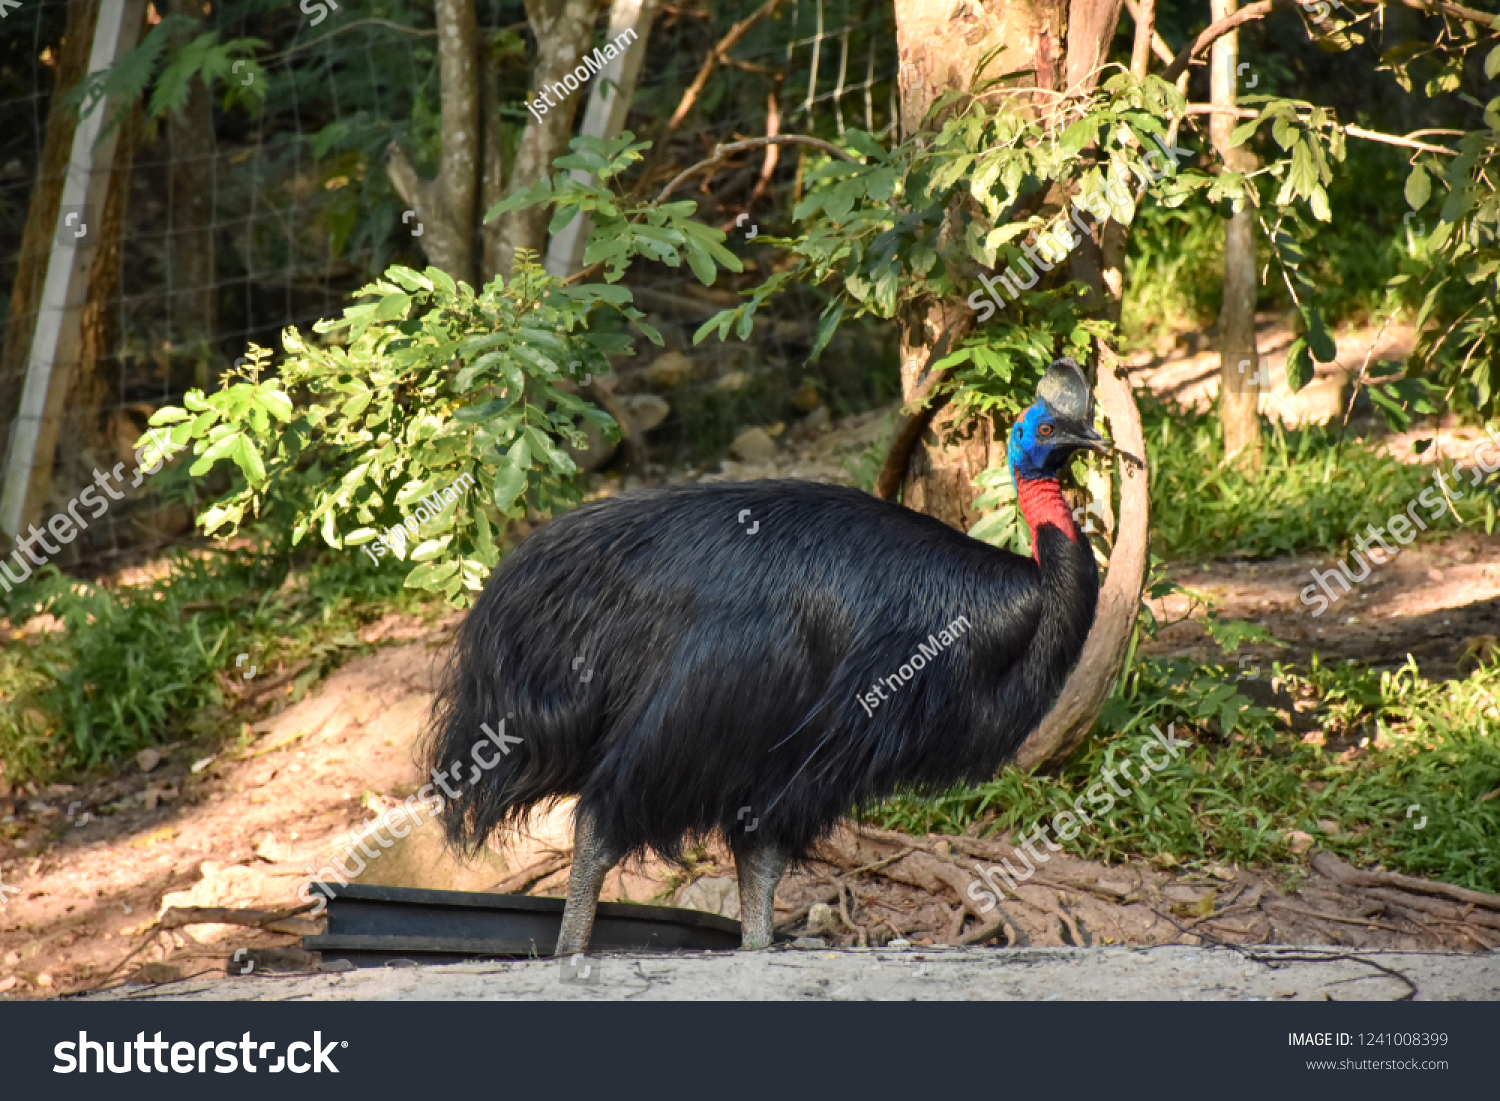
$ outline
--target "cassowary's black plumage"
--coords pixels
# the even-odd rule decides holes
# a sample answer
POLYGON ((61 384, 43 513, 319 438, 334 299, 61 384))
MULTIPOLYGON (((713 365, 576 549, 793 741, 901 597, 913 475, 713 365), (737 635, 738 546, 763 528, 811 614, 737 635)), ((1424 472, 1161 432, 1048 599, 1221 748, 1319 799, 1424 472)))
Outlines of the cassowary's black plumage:
POLYGON ((974 540, 931 518, 849 488, 791 481, 692 486, 638 494, 584 506, 532 535, 495 572, 461 628, 451 678, 443 694, 436 768, 467 761, 484 722, 524 740, 460 797, 447 820, 456 840, 473 841, 548 797, 576 794, 598 810, 607 833, 625 854, 648 848, 675 857, 683 837, 742 832, 754 815, 760 835, 799 856, 851 807, 909 789, 934 790, 991 777, 1050 706, 1091 625, 1098 575, 1090 548, 1049 527, 1040 534, 1050 569, 974 540), (869 713, 859 698, 906 666, 922 644, 962 618, 972 625, 869 713))
MULTIPOLYGON (((934 791, 991 777, 1050 708, 1082 646, 1094 616, 1099 578, 1090 544, 1050 523, 1039 527, 1034 560, 998 550, 906 508, 843 487, 786 481, 698 485, 635 494, 584 506, 535 532, 497 568, 464 622, 437 702, 427 765, 464 780, 444 813, 451 839, 471 845, 546 801, 576 794, 610 860, 649 849, 674 858, 685 840, 722 832, 738 851, 766 847, 795 862, 852 809, 903 791, 934 791), (487 772, 472 768, 470 750, 503 720, 510 751, 487 772)), ((1086 422, 1073 428, 1096 440, 1086 422)))

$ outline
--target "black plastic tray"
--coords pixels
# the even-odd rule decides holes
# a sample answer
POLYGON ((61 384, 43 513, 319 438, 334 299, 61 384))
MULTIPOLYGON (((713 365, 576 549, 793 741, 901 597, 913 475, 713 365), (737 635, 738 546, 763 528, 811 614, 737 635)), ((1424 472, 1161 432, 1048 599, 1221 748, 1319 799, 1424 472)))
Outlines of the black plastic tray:
MULTIPOLYGON (((322 953, 325 962, 342 960, 359 967, 379 967, 403 960, 425 963, 445 963, 477 958, 526 958, 551 956, 559 933, 564 901, 556 898, 376 886, 312 883, 312 891, 329 899, 327 933, 303 938, 303 947, 322 953)), ((741 945, 740 923, 717 915, 689 909, 619 903, 599 903, 590 942, 589 952, 609 951, 734 950, 741 945)))

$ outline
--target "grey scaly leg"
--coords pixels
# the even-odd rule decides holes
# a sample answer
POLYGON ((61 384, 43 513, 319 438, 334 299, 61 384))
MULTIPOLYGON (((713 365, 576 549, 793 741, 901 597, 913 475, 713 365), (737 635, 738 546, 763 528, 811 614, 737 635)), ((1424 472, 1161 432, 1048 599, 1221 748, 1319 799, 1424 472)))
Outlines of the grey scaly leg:
POLYGON ((787 858, 776 849, 762 847, 735 853, 741 903, 742 949, 758 949, 770 946, 774 932, 774 894, 787 865, 787 858))
POLYGON ((619 860, 619 854, 607 851, 592 815, 580 805, 575 810, 574 850, 568 885, 568 893, 555 955, 562 956, 582 952, 587 949, 601 889, 607 874, 619 860))

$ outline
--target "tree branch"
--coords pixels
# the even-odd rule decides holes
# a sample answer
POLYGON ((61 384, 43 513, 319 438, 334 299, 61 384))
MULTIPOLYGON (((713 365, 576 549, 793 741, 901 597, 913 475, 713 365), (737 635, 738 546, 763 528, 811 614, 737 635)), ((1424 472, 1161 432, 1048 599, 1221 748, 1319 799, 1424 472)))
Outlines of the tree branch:
MULTIPOLYGON (((1154 11, 1153 14, 1153 27, 1151 37, 1151 49, 1163 63, 1170 65, 1174 59, 1174 54, 1167 42, 1154 27, 1154 11)), ((1138 27, 1147 18, 1137 5, 1135 0, 1124 0, 1125 7, 1135 21, 1138 27)), ((1135 71, 1134 55, 1132 61, 1132 72, 1135 71)))
POLYGON ((726 52, 733 48, 754 24, 773 13, 782 0, 767 0, 760 8, 732 27, 706 57, 696 77, 684 94, 676 110, 668 122, 667 129, 669 133, 675 131, 693 106, 717 64, 727 61, 726 52))
MULTIPOLYGON (((1497 18, 1496 13, 1485 12, 1440 0, 1433 2, 1423 2, 1423 0, 1400 0, 1402 5, 1431 14, 1444 14, 1489 28, 1493 25, 1497 18)), ((1382 0, 1361 0, 1370 4, 1379 4, 1382 0)))
MULTIPOLYGON (((1464 131, 1446 131, 1420 130, 1406 136, 1395 136, 1351 124, 1338 126, 1348 136, 1390 145, 1453 156, 1459 155, 1456 150, 1416 140, 1414 135, 1437 132, 1461 135, 1464 131)), ((1185 113, 1190 115, 1213 114, 1228 114, 1247 119, 1259 117, 1260 112, 1251 108, 1224 107, 1207 104, 1188 104, 1185 113)))
POLYGON ((897 427, 873 488, 874 496, 894 502, 905 479, 908 466, 917 442, 937 411, 938 405, 930 400, 933 390, 949 376, 950 368, 934 372, 933 365, 947 355, 953 346, 968 333, 977 315, 967 310, 960 318, 946 329, 933 344, 922 372, 925 377, 913 392, 898 419, 897 427))
POLYGON ((1175 81, 1180 74, 1185 71, 1193 59, 1217 39, 1245 23, 1263 18, 1278 4, 1292 6, 1292 0, 1260 0, 1227 17, 1212 24, 1202 32, 1188 45, 1182 48, 1161 76, 1169 82, 1175 81))
POLYGON ((718 163, 739 152, 775 144, 804 145, 816 148, 846 162, 860 164, 859 160, 837 146, 821 139, 797 135, 770 135, 716 146, 711 156, 680 173, 669 182, 656 197, 654 203, 661 203, 684 181, 699 172, 718 163))
MULTIPOLYGON (((1135 30, 1130 68, 1133 76, 1138 80, 1143 79, 1147 74, 1155 27, 1155 0, 1140 0, 1139 5, 1133 0, 1126 0, 1127 7, 1135 24, 1135 30)), ((1169 55, 1165 60, 1170 64, 1173 59, 1169 55)))
MULTIPOLYGON (((1294 0, 1257 0, 1259 1, 1211 25, 1198 35, 1194 41, 1180 51, 1162 75, 1167 81, 1173 81, 1188 67, 1192 60, 1218 38, 1228 33, 1244 23, 1264 18, 1274 7, 1301 8, 1294 0)), ((1428 14, 1441 14, 1461 19, 1491 30, 1500 16, 1440 0, 1399 0, 1403 5, 1428 14)), ((1387 0, 1353 0, 1364 4, 1379 5, 1387 0)))
POLYGON ((1351 136, 1391 145, 1456 156, 1458 152, 1448 148, 1414 140, 1409 137, 1399 137, 1382 133, 1351 124, 1342 127, 1345 133, 1351 136))

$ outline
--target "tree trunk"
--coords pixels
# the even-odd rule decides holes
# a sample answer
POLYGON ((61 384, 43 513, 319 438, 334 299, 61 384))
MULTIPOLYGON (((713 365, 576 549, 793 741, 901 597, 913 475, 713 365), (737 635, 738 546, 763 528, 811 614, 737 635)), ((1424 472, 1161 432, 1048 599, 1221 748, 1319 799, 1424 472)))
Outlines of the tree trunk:
POLYGON ((415 212, 423 230, 421 241, 430 263, 456 278, 475 284, 478 280, 480 212, 478 206, 484 157, 481 124, 481 65, 474 0, 436 0, 435 8, 439 54, 442 144, 440 170, 435 180, 421 179, 403 150, 393 143, 387 151, 387 171, 397 192, 415 212))
MULTIPOLYGON (((985 76, 1032 68, 1038 89, 1088 92, 1097 83, 1099 66, 1117 23, 1122 0, 1042 0, 1029 4, 998 0, 956 6, 939 0, 896 0, 902 135, 908 138, 919 130, 931 103, 950 88, 967 87, 979 58, 999 45, 1007 47, 990 64, 985 76)), ((989 418, 962 422, 953 409, 940 408, 913 449, 902 486, 902 502, 966 532, 980 517, 973 508, 975 476, 1000 460, 1004 444, 989 418)), ((903 397, 909 402, 924 384, 932 346, 968 311, 963 304, 914 299, 901 306, 899 354, 903 397)))
MULTIPOLYGON (((595 24, 607 0, 525 0, 528 19, 537 40, 538 55, 534 71, 534 96, 542 89, 560 82, 578 66, 589 49, 595 24)), ((579 89, 528 123, 515 155, 508 191, 524 188, 550 174, 553 160, 566 151, 576 114, 585 97, 579 89)), ((545 206, 504 214, 499 221, 499 255, 501 274, 509 275, 516 250, 527 249, 542 255, 545 249, 550 215, 545 206)))
MULTIPOLYGON (((612 40, 630 30, 638 37, 622 55, 608 61, 590 91, 580 135, 605 140, 614 139, 621 133, 634 93, 657 8, 657 0, 612 0, 608 36, 612 40)), ((579 270, 592 226, 592 219, 579 213, 569 224, 554 234, 548 244, 545 266, 550 274, 564 278, 579 270)), ((593 180, 592 174, 576 168, 571 174, 574 179, 585 185, 593 180)))
POLYGON ((0 357, 0 463, 8 456, 11 432, 24 384, 36 315, 39 308, 61 202, 63 186, 77 124, 77 113, 63 105, 65 95, 86 73, 99 0, 70 0, 63 40, 55 46, 57 65, 45 130, 45 140, 30 195, 0 357))
MULTIPOLYGON (((1259 471, 1262 459, 1258 400, 1260 386, 1254 315, 1258 287, 1255 239, 1255 210, 1250 199, 1246 199, 1242 208, 1225 221, 1224 285, 1219 324, 1221 367, 1219 413, 1223 430, 1226 459, 1249 471, 1259 471)), ((1214 106, 1232 108, 1237 99, 1238 31, 1234 30, 1217 39, 1211 46, 1211 101, 1214 106)), ((1238 171, 1254 171, 1256 158, 1247 150, 1230 148, 1230 138, 1237 119, 1233 114, 1217 113, 1210 116, 1210 137, 1216 150, 1226 166, 1238 171)), ((1211 0, 1211 15, 1214 22, 1234 14, 1238 0, 1211 0)))
MULTIPOLYGON (((1037 88, 1078 94, 1092 91, 1119 16, 1121 0, 1041 0, 1028 6, 1012 0, 993 0, 956 7, 933 0, 896 0, 903 135, 916 134, 931 102, 946 90, 967 85, 979 56, 999 45, 1006 46, 987 75, 1031 69, 1037 88)), ((1120 521, 1093 629, 1055 707, 1022 746, 1016 763, 1028 769, 1056 763, 1076 749, 1090 730, 1123 667, 1138 615, 1149 547, 1149 508, 1143 430, 1130 386, 1109 348, 1099 347, 1098 395, 1119 452, 1121 491, 1120 521)), ((1002 449, 997 427, 989 418, 962 422, 951 408, 939 410, 912 454, 903 485, 903 502, 965 531, 978 519, 973 508, 975 474, 999 462, 1002 449)), ((911 299, 900 307, 900 356, 903 398, 913 405, 931 384, 929 365, 966 332, 973 316, 959 303, 911 299)), ((1118 319, 1123 288, 1124 228, 1108 221, 1096 240, 1084 240, 1067 271, 1091 287, 1090 309, 1099 316, 1118 319)), ((893 470, 882 470, 882 477, 894 490, 893 470)), ((1046 200, 1060 206, 1069 198, 1058 194, 1046 200)), ((918 422, 908 417, 907 437, 918 422)))
MULTIPOLYGON (((45 131, 45 141, 30 197, 0 356, 0 465, 5 477, 7 512, 0 543, 15 521, 20 532, 40 518, 52 498, 70 499, 77 487, 92 479, 92 468, 112 452, 103 410, 115 395, 103 362, 113 345, 114 311, 108 308, 117 284, 131 164, 138 131, 139 109, 129 115, 114 137, 111 160, 91 167, 94 180, 107 171, 108 187, 90 187, 89 194, 103 196, 101 208, 88 210, 83 220, 92 250, 81 289, 71 284, 45 412, 35 446, 24 456, 12 453, 17 420, 30 371, 49 269, 66 261, 57 252, 60 214, 79 124, 77 109, 64 103, 66 95, 87 73, 100 15, 101 0, 70 0, 63 40, 55 46, 58 62, 45 131), (60 457, 56 449, 65 415, 67 446, 60 457), (53 485, 54 463, 59 467, 60 486, 53 485)), ((145 17, 144 3, 125 3, 117 48, 122 55, 139 40, 145 17)), ((106 119, 120 106, 113 99, 95 108, 106 119)))

